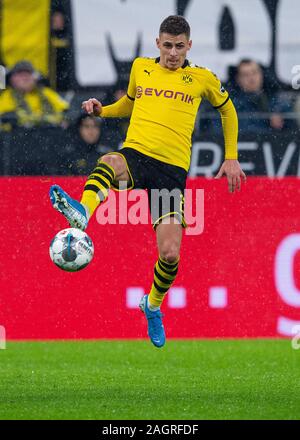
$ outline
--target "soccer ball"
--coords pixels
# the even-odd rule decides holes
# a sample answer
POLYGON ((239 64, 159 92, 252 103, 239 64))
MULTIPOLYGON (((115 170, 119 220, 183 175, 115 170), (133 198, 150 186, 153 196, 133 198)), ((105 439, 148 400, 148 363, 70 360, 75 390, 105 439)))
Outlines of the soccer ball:
POLYGON ((62 230, 56 234, 51 243, 49 249, 50 257, 54 264, 63 270, 71 272, 76 272, 86 267, 92 260, 94 253, 94 248, 93 243, 89 236, 84 232, 75 228, 69 228, 62 230))

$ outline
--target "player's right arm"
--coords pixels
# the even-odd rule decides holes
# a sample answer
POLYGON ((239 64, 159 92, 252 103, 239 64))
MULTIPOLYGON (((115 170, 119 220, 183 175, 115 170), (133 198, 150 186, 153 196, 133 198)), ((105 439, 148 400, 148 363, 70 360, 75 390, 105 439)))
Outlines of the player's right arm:
POLYGON ((124 96, 116 102, 110 105, 106 106, 102 106, 101 102, 94 98, 90 98, 89 100, 82 102, 82 109, 86 111, 89 115, 100 116, 104 118, 110 118, 108 117, 115 118, 130 117, 133 109, 134 101, 129 99, 127 96, 124 96))
POLYGON ((96 98, 92 98, 82 103, 82 109, 86 111, 88 114, 92 114, 96 116, 100 116, 106 118, 112 117, 119 118, 126 117, 130 117, 133 109, 136 84, 135 83, 135 62, 134 62, 131 70, 130 77, 127 94, 120 99, 116 102, 112 104, 107 106, 103 106, 96 98))

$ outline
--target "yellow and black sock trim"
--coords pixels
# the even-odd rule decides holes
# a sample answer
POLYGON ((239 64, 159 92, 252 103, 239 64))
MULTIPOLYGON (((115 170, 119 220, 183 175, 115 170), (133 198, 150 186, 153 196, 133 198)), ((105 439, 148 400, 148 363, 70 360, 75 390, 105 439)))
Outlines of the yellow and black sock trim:
POLYGON ((91 174, 88 178, 83 191, 81 202, 88 210, 90 216, 91 216, 100 203, 104 201, 107 197, 110 188, 115 178, 115 171, 109 164, 105 163, 100 160, 91 174))
POLYGON ((103 162, 99 162, 96 167, 93 171, 89 176, 84 188, 84 192, 89 191, 93 193, 99 197, 99 201, 101 202, 105 200, 108 194, 109 188, 111 187, 112 183, 115 178, 115 172, 113 168, 109 165, 103 162))
POLYGON ((178 270, 178 261, 174 263, 168 263, 164 261, 160 257, 156 264, 154 270, 154 285, 157 290, 161 293, 166 293, 172 284, 177 274, 178 270))
POLYGON ((160 257, 159 258, 155 265, 154 270, 154 278, 152 287, 149 296, 149 304, 159 308, 163 301, 165 295, 170 288, 177 275, 178 269, 179 260, 173 263, 169 263, 165 261, 160 257))

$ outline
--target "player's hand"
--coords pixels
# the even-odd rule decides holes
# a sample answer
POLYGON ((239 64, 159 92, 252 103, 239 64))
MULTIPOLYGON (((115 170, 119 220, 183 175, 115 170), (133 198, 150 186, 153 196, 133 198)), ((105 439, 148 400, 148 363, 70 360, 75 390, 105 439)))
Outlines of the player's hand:
POLYGON ((100 116, 102 109, 102 104, 95 98, 91 98, 86 101, 83 101, 82 104, 81 108, 89 114, 89 115, 100 116))
POLYGON ((246 175, 242 170, 238 161, 238 160, 227 159, 223 163, 218 173, 215 177, 216 179, 220 178, 225 174, 227 178, 228 182, 228 186, 229 192, 233 193, 236 189, 240 192, 241 186, 241 177, 245 183, 246 179, 246 175))

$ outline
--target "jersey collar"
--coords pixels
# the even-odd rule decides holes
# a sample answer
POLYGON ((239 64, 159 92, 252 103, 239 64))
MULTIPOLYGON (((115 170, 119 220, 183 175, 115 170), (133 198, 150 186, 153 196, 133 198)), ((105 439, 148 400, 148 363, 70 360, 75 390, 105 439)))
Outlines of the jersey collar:
MULTIPOLYGON (((183 69, 187 67, 188 65, 189 67, 189 62, 186 58, 182 66, 180 67, 183 69)), ((160 61, 160 57, 158 57, 155 59, 155 63, 159 63, 160 61)))

